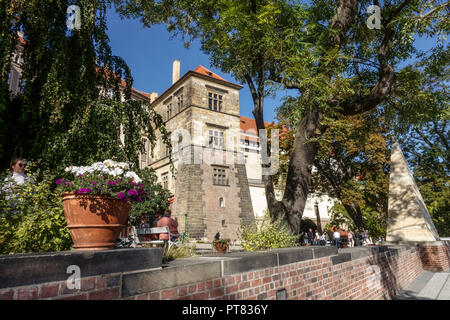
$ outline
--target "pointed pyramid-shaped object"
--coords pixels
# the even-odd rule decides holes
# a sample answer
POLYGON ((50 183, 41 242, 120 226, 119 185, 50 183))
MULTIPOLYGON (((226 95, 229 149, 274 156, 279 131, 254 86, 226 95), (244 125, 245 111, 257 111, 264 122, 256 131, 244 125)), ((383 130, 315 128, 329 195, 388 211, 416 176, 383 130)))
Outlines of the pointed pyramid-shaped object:
POLYGON ((389 243, 424 242, 439 241, 440 238, 413 177, 399 145, 396 140, 392 147, 391 154, 391 166, 389 190, 387 231, 386 240, 389 243))

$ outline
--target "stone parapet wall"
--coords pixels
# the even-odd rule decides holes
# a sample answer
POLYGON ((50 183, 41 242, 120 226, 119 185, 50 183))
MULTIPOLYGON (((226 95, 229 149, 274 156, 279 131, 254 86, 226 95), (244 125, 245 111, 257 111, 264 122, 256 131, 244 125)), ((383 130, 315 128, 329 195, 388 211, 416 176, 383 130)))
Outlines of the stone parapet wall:
POLYGON ((50 255, 0 256, 0 299, 13 300, 44 299, 72 299, 175 300, 203 300, 210 299, 231 300, 300 299, 369 300, 392 299, 421 273, 431 267, 443 269, 448 265, 449 244, 445 242, 438 253, 439 259, 427 259, 423 252, 431 254, 436 252, 435 246, 391 246, 347 248, 338 250, 334 247, 306 247, 279 249, 260 253, 245 252, 203 256, 176 260, 165 266, 161 266, 161 249, 125 249, 91 253, 87 255, 74 252, 54 253, 50 255), (71 264, 79 264, 81 271, 81 287, 77 289, 68 289, 66 267, 71 264))
POLYGON ((285 252, 278 256, 271 252, 272 257, 265 255, 258 258, 251 259, 243 257, 239 265, 254 264, 249 270, 227 274, 225 265, 225 273, 220 277, 214 277, 201 281, 183 283, 179 285, 122 297, 128 300, 152 299, 171 300, 175 299, 184 300, 276 300, 278 295, 290 300, 318 300, 322 299, 331 300, 366 300, 391 299, 410 283, 423 271, 417 248, 394 248, 373 254, 369 251, 359 252, 355 255, 350 252, 322 257, 284 264, 290 260, 295 260, 305 258, 305 252, 297 252, 297 257, 288 257, 285 252), (256 268, 258 259, 263 259, 271 267, 256 268))

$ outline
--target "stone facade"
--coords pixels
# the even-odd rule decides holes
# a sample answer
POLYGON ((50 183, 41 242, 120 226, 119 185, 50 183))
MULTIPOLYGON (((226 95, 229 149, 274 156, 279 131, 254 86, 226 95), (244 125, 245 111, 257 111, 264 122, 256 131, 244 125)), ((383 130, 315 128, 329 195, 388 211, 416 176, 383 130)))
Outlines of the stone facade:
MULTIPOLYGON (((201 66, 185 74, 178 80, 179 64, 174 62, 173 83, 160 97, 152 93, 151 106, 164 118, 166 129, 171 133, 172 153, 170 162, 169 152, 160 136, 151 156, 150 150, 141 156, 141 167, 151 166, 155 170, 160 182, 174 194, 174 201, 171 214, 179 220, 179 232, 187 231, 191 237, 198 239, 205 238, 212 240, 218 231, 222 238, 236 239, 239 226, 242 222, 248 223, 254 220, 262 220, 267 209, 264 186, 262 180, 261 157, 261 148, 257 131, 255 120, 240 116, 239 103, 239 93, 241 86, 228 82, 201 66), (214 182, 213 178, 217 169, 224 170, 227 182, 222 184, 214 182), (221 142, 211 148, 210 139, 210 132, 218 134, 221 142), (210 100, 217 96, 216 110, 210 100)), ((322 226, 330 221, 330 210, 335 200, 325 195, 310 194, 303 216, 316 221, 315 203, 317 202, 322 226)), ((278 191, 278 198, 282 198, 282 193, 278 191)))
POLYGON ((191 238, 212 240, 218 231, 222 238, 237 239, 237 231, 241 223, 252 221, 254 216, 243 156, 239 146, 240 125, 239 106, 239 91, 242 86, 228 82, 200 66, 196 69, 187 73, 179 79, 175 78, 171 87, 153 101, 151 107, 164 117, 166 129, 171 133, 172 151, 170 152, 160 138, 155 146, 153 158, 150 152, 141 156, 141 168, 149 165, 154 168, 161 183, 174 194, 174 202, 172 206, 172 215, 178 219, 180 233, 186 230, 191 238))

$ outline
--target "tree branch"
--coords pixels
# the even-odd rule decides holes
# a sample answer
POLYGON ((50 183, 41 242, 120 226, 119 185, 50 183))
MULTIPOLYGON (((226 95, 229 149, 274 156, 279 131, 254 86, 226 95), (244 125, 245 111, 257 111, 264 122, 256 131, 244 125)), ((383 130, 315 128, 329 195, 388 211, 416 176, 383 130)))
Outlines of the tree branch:
POLYGON ((392 27, 388 26, 391 21, 401 13, 401 11, 413 0, 405 0, 395 9, 391 13, 386 22, 387 25, 384 37, 378 51, 378 60, 380 64, 379 71, 380 75, 377 84, 372 89, 370 93, 364 96, 357 96, 342 105, 344 115, 353 115, 369 111, 376 107, 385 100, 391 91, 396 78, 394 68, 389 64, 387 54, 388 56, 388 50, 395 32, 392 27))

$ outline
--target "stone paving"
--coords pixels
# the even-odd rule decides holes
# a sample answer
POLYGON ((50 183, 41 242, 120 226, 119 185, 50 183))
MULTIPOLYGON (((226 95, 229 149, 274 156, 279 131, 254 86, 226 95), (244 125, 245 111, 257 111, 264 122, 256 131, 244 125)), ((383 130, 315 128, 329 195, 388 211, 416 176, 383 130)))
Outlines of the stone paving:
POLYGON ((425 271, 418 277, 406 288, 396 297, 400 300, 450 300, 450 269, 442 272, 435 272, 425 271))

